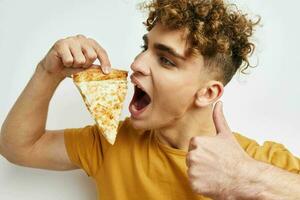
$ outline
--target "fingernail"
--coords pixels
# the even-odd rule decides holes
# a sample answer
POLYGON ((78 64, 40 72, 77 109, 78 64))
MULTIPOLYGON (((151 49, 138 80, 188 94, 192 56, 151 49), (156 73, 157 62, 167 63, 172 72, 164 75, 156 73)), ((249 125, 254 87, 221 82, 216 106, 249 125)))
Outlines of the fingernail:
POLYGON ((108 74, 108 72, 107 67, 101 67, 104 74, 108 74))
POLYGON ((109 67, 105 67, 105 70, 107 74, 111 72, 111 68, 109 67))

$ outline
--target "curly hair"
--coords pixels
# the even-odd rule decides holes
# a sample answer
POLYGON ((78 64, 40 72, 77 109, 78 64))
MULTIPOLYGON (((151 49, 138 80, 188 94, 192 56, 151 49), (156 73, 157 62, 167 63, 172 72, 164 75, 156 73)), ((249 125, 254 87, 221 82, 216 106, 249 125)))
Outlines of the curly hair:
POLYGON ((248 58, 254 51, 255 45, 249 41, 253 33, 254 26, 259 23, 260 18, 255 22, 247 18, 247 14, 243 14, 240 10, 238 10, 235 4, 225 4, 223 0, 154 0, 150 2, 142 4, 141 8, 149 11, 148 19, 144 22, 149 32, 154 27, 156 23, 160 23, 170 29, 183 29, 188 30, 187 40, 191 46, 186 53, 189 55, 197 55, 198 52, 204 57, 205 65, 209 71, 215 72, 216 79, 222 81, 225 86, 228 83, 239 68, 243 74, 248 67, 252 67, 249 62, 248 58))

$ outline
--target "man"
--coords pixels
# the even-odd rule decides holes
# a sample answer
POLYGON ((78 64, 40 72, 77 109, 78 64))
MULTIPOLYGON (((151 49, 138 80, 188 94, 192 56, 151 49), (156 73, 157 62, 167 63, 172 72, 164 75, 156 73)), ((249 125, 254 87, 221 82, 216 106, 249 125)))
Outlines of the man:
POLYGON ((107 55, 102 47, 94 40, 81 35, 57 41, 37 67, 35 73, 9 113, 1 129, 0 151, 10 162, 29 167, 57 170, 68 170, 82 168, 87 174, 95 179, 101 200, 112 199, 222 199, 300 199, 300 160, 288 152, 281 144, 267 142, 261 147, 254 141, 231 131, 222 112, 222 102, 217 102, 224 92, 224 87, 239 69, 243 70, 249 66, 248 57, 254 46, 249 40, 255 25, 242 12, 232 10, 220 0, 157 0, 145 6, 150 12, 146 24, 149 32, 143 37, 144 41, 143 51, 136 57, 131 66, 133 73, 130 79, 135 86, 135 92, 129 107, 131 116, 120 123, 116 143, 112 146, 105 140, 95 125, 87 126, 83 128, 51 131, 45 129, 49 102, 60 82, 70 75, 93 66, 94 61, 99 58, 103 72, 110 73, 110 63, 107 55))

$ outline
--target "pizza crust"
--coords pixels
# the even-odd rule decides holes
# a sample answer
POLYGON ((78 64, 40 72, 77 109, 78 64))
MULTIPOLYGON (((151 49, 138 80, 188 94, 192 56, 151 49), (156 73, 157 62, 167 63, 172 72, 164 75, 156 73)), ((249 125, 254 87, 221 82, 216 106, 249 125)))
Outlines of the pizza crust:
POLYGON ((102 70, 99 68, 90 68, 86 70, 73 75, 73 78, 74 82, 94 81, 109 80, 126 80, 128 75, 128 72, 123 70, 119 70, 113 69, 112 70, 109 74, 103 74, 102 70))

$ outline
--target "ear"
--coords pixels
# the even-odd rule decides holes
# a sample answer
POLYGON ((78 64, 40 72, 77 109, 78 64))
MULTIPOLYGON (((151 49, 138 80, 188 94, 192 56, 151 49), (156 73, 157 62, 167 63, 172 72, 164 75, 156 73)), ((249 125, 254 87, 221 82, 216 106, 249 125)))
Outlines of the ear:
POLYGON ((224 90, 224 87, 222 83, 218 81, 213 80, 211 81, 210 81, 203 87, 197 91, 196 96, 195 102, 196 106, 201 107, 205 107, 212 104, 218 100, 222 95, 224 90))

